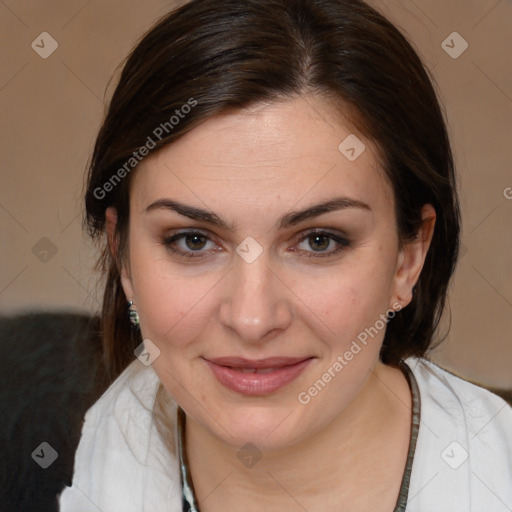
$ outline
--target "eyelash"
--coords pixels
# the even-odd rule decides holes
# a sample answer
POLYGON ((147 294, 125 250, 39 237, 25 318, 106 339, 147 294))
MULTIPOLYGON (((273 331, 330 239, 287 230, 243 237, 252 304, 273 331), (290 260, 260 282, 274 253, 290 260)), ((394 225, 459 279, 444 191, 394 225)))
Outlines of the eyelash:
MULTIPOLYGON (((209 235, 199 231, 190 230, 192 231, 186 231, 167 237, 162 240, 163 245, 173 253, 189 260, 199 260, 209 256, 205 256, 203 255, 209 251, 191 251, 187 252, 177 249, 173 246, 178 241, 188 236, 192 236, 196 235, 201 237, 206 238, 206 242, 214 240, 209 235)), ((328 252, 322 252, 318 253, 306 251, 309 255, 309 258, 328 258, 350 247, 351 243, 348 239, 327 231, 320 230, 316 231, 314 230, 308 232, 298 240, 297 244, 299 244, 313 235, 325 237, 339 244, 337 248, 328 252)))

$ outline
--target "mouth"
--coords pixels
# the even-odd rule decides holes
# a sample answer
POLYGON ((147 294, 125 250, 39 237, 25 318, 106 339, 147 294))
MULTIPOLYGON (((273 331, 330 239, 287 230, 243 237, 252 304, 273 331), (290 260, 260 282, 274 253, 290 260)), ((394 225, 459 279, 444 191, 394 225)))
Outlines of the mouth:
POLYGON ((261 396, 270 394, 282 388, 298 377, 312 361, 314 357, 298 357, 294 358, 284 357, 278 357, 256 360, 251 360, 234 357, 224 357, 226 358, 204 359, 218 381, 227 388, 238 393, 251 396, 261 396))

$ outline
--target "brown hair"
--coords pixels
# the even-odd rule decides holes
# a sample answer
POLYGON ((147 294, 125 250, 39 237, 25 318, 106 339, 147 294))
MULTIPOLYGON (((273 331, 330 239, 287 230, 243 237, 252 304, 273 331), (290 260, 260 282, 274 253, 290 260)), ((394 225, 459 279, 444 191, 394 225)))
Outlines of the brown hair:
POLYGON ((85 225, 93 238, 98 238, 105 230, 105 209, 111 205, 118 210, 118 255, 112 255, 105 240, 98 266, 107 276, 101 317, 106 361, 112 377, 118 375, 134 357, 134 348, 142 341, 139 332, 130 327, 124 293, 120 283, 119 264, 125 256, 129 214, 129 183, 140 154, 139 149, 145 146, 153 152, 177 139, 211 116, 262 101, 291 98, 310 93, 324 96, 380 149, 382 167, 394 191, 398 234, 401 244, 413 239, 421 224, 421 207, 428 202, 436 209, 436 223, 432 242, 411 303, 389 322, 381 352, 382 362, 394 365, 409 356, 423 356, 431 346, 444 306, 459 247, 460 216, 451 149, 441 109, 430 77, 417 54, 403 35, 376 10, 357 0, 193 0, 164 16, 138 43, 127 59, 94 147, 87 180, 85 225))

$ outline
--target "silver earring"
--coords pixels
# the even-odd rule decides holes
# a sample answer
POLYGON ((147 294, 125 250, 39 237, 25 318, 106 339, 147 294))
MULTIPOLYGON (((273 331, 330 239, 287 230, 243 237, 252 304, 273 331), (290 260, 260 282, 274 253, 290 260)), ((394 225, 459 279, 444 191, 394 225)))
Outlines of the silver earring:
POLYGON ((134 305, 133 301, 128 301, 129 319, 132 325, 137 326, 139 326, 139 319, 138 312, 134 309, 132 309, 133 304, 134 305))

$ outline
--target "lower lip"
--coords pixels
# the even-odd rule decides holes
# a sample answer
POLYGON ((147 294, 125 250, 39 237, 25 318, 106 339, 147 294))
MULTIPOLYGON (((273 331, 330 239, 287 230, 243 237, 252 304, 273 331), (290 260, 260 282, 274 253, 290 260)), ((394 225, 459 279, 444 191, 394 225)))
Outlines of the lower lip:
POLYGON ((280 389, 298 377, 313 359, 311 358, 292 365, 283 367, 267 373, 245 373, 229 367, 219 365, 207 360, 206 361, 218 381, 226 387, 234 391, 245 395, 256 396, 267 395, 280 389))

